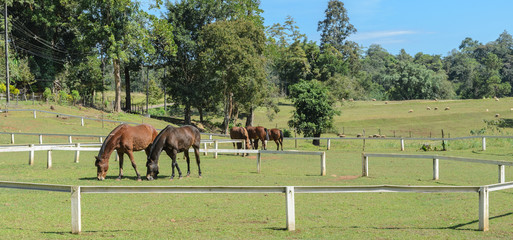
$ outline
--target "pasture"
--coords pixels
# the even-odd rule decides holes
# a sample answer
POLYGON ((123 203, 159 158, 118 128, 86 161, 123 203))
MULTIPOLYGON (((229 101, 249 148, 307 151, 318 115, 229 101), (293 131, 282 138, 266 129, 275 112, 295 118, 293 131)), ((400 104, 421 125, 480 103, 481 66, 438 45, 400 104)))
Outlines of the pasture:
MULTIPOLYGON (((460 193, 389 193, 295 194, 296 231, 290 232, 285 229, 285 200, 282 194, 82 194, 82 232, 79 236, 70 234, 70 194, 63 193, 10 189, 0 189, 0 234, 3 238, 48 239, 220 239, 412 239, 493 239, 510 237, 513 233, 512 190, 490 193, 490 231, 478 232, 478 194, 460 193)), ((256 156, 243 157, 232 154, 220 154, 216 160, 212 154, 201 156, 202 178, 198 178, 196 164, 191 164, 191 177, 169 181, 171 161, 165 154, 161 155, 159 179, 152 181, 135 182, 135 173, 126 160, 124 165, 125 179, 116 182, 118 167, 112 155, 106 181, 96 181, 95 152, 80 152, 80 163, 74 163, 74 152, 54 151, 52 169, 46 169, 46 152, 35 152, 35 165, 28 166, 28 153, 0 153, 0 181, 9 181, 90 186, 353 186, 370 185, 473 186, 497 183, 497 166, 446 161, 440 161, 440 180, 432 180, 432 161, 424 159, 411 159, 375 158, 370 160, 371 176, 361 177, 363 140, 331 141, 331 149, 326 152, 327 176, 319 176, 319 156, 279 155, 262 155, 262 173, 256 173, 256 156)), ((428 132, 443 128, 457 136, 468 136, 468 130, 486 127, 482 121, 494 112, 477 110, 495 103, 490 100, 451 101, 451 111, 408 113, 409 108, 423 109, 427 103, 418 101, 401 103, 361 102, 338 106, 343 113, 334 122, 337 127, 376 129, 402 129, 406 126, 428 132), (385 114, 405 108, 406 112, 385 114)), ((400 152, 400 141, 366 140, 365 152, 441 155, 511 161, 513 139, 487 139, 487 151, 481 151, 481 139, 449 141, 447 151, 419 151, 420 146, 427 141, 406 141, 405 152, 400 152)), ((1 113, 0 132, 25 132, 107 134, 117 125, 89 121, 82 127, 79 120, 57 118, 56 116, 43 116, 33 119, 31 113, 1 113)), ((271 124, 265 117, 264 109, 257 109, 255 125, 284 128, 292 107, 283 104, 282 110, 271 124)), ((318 148, 306 140, 299 140, 297 150, 326 151, 326 141, 322 141, 318 148)), ((99 115, 91 110, 62 109, 55 111, 76 115, 99 115)), ((168 123, 149 119, 138 118, 125 121, 150 123, 160 130, 168 123)), ((511 99, 505 99, 497 108, 502 116, 509 117, 511 99)), ((134 157, 141 172, 145 172, 145 153, 137 152, 134 157)), ((16 136, 17 144, 37 143, 37 136, 16 136)), ((45 142, 67 143, 67 137, 45 138, 45 142)), ((513 168, 506 166, 506 181, 513 181, 513 168)), ((284 150, 294 149, 294 141, 284 141, 284 150)), ((9 144, 10 136, 0 135, 0 144, 9 144)), ((177 159, 181 169, 186 166, 182 153, 177 159)), ((133 116, 108 116, 112 119, 129 119, 133 116)), ((74 142, 98 142, 90 139, 74 139, 74 142)), ((275 149, 275 143, 269 142, 268 149, 275 149)), ((440 146, 441 142, 429 141, 434 146, 440 146)), ((230 143, 222 148, 232 148, 230 143)))

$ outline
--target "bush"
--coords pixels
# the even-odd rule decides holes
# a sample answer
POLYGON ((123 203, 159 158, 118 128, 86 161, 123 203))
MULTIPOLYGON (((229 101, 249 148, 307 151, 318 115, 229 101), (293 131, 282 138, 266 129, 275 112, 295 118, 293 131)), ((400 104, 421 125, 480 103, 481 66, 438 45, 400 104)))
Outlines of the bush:
POLYGON ((50 89, 49 88, 45 88, 45 91, 43 93, 43 97, 46 101, 47 102, 53 100, 53 95, 50 89))
POLYGON ((283 129, 282 133, 283 131, 283 137, 291 137, 291 132, 287 129, 283 129))

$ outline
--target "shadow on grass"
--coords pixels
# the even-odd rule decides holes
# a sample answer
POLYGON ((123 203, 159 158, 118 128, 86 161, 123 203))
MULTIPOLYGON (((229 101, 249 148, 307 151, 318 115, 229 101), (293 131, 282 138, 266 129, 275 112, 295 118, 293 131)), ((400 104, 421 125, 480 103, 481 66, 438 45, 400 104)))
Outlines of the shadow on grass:
POLYGON ((484 151, 473 150, 472 153, 480 155, 484 155, 485 154, 491 156, 507 157, 511 157, 511 153, 498 154, 496 153, 491 153, 484 151))

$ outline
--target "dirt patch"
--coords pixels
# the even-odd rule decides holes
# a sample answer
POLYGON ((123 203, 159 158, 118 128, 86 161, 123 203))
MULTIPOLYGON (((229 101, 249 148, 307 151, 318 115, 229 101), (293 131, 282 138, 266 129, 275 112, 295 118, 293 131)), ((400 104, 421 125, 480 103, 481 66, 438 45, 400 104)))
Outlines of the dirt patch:
POLYGON ((336 181, 351 180, 356 179, 360 177, 359 175, 346 175, 344 176, 330 175, 335 178, 331 180, 336 181))

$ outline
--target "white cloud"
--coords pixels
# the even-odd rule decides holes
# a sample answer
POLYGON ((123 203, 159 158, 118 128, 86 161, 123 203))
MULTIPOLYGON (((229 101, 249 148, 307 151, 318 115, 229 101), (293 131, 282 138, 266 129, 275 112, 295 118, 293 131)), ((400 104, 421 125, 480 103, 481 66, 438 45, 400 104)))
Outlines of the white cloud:
POLYGON ((367 40, 380 39, 409 35, 418 34, 418 32, 407 30, 397 30, 395 31, 384 31, 368 32, 358 33, 358 32, 349 38, 353 41, 358 41, 367 40))

